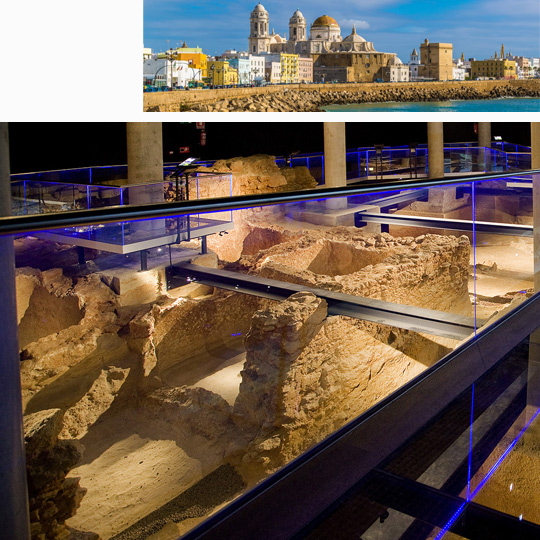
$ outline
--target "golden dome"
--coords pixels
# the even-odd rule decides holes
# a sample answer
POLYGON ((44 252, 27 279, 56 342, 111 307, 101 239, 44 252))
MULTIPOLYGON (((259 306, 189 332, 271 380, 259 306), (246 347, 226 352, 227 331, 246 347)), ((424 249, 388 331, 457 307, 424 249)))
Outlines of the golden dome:
POLYGON ((312 26, 313 27, 323 27, 332 26, 339 27, 338 22, 337 24, 336 20, 329 16, 325 15, 323 15, 315 20, 312 26))

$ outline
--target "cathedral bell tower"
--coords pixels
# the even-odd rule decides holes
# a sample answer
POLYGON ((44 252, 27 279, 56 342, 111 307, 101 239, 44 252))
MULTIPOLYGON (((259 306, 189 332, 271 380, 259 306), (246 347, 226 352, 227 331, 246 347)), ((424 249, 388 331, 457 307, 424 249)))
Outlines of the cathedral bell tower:
POLYGON ((270 41, 269 32, 269 15, 265 8, 259 3, 251 13, 250 18, 249 54, 257 54, 261 52, 269 52, 269 45, 270 41))
POLYGON ((306 41, 307 39, 307 33, 306 29, 307 27, 306 20, 302 13, 297 9, 290 19, 289 24, 289 41, 293 42, 306 41))

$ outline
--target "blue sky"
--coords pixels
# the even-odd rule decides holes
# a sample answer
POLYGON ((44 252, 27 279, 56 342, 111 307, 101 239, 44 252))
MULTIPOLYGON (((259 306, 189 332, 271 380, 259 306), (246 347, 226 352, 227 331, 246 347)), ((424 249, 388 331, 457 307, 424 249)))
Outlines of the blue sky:
MULTIPOLYGON (((540 2, 536 0, 452 0, 448 2, 437 0, 342 0, 336 4, 327 1, 313 0, 308 1, 268 0, 261 2, 270 14, 270 27, 280 34, 288 33, 288 20, 298 7, 306 18, 308 26, 320 15, 331 15, 340 25, 343 38, 349 34, 354 22, 358 33, 382 52, 396 52, 403 62, 408 62, 410 52, 427 38, 432 42, 449 42, 454 44, 454 58, 464 53, 466 58, 473 57, 480 59, 489 57, 504 44, 506 51, 516 55, 540 56, 540 2)), ((144 0, 144 46, 160 51, 187 42, 188 46, 201 46, 206 54, 214 55, 227 49, 248 50, 249 16, 258 1, 184 0, 144 0)))

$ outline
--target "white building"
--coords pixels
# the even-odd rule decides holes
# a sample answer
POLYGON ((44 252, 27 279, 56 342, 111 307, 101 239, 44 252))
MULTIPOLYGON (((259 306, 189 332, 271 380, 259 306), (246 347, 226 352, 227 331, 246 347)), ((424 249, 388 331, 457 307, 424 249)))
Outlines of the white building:
POLYGON ((145 83, 152 84, 156 86, 185 87, 191 82, 202 81, 201 70, 194 68, 185 60, 173 60, 149 58, 143 61, 143 78, 145 83))
POLYGON ((249 65, 250 83, 259 83, 265 80, 265 61, 264 57, 251 54, 246 51, 227 50, 221 55, 223 59, 237 58, 242 59, 249 59, 249 65))
POLYGON ((383 80, 386 82, 409 82, 409 66, 403 64, 401 60, 396 56, 389 59, 386 67, 383 67, 383 80))
POLYGON ((270 83, 275 84, 279 84, 281 81, 281 62, 270 61, 266 63, 265 72, 265 79, 270 83))
POLYGON ((463 66, 459 66, 455 64, 454 63, 453 70, 453 80, 463 81, 467 78, 468 73, 467 69, 463 66))
POLYGON ((415 47, 410 55, 410 60, 408 65, 409 67, 409 80, 414 81, 418 80, 419 76, 419 67, 421 66, 418 52, 415 47))

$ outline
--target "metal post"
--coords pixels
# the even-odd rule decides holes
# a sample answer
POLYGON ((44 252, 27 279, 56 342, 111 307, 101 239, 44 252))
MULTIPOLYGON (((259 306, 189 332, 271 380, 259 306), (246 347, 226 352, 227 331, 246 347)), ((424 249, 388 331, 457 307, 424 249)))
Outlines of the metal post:
POLYGON ((207 238, 206 236, 202 236, 201 239, 201 254, 206 254, 208 253, 207 242, 207 238))
MULTIPOLYGON (((0 350, 0 530, 12 540, 26 540, 30 539, 28 500, 26 478, 26 467, 23 438, 22 409, 16 299, 15 269, 13 239, 9 237, 1 237, 0 242, 0 325, 2 329, 2 346, 0 350)), ((8 132, 8 123, 0 123, 0 216, 11 215, 11 207, 8 132)))
POLYGON ((85 254, 85 248, 81 246, 77 246, 77 252, 78 260, 78 264, 82 265, 86 263, 85 254))
POLYGON ((147 271, 148 268, 147 263, 147 256, 148 254, 146 250, 141 250, 140 253, 140 272, 147 271))

